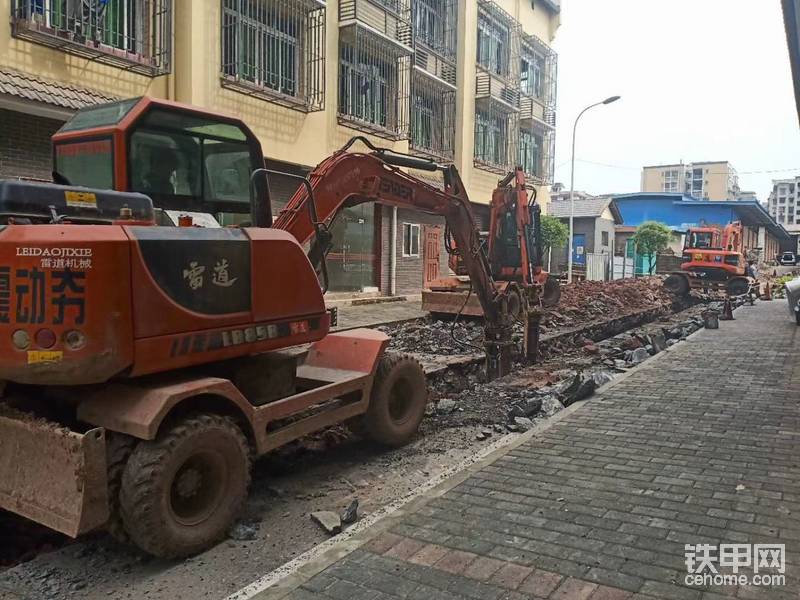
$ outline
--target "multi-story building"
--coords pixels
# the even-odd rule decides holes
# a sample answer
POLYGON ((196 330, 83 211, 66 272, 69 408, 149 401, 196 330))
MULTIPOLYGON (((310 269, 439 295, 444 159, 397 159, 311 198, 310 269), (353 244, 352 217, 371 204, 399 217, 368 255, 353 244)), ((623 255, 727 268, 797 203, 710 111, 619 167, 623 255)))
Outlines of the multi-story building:
POLYGON ((790 179, 773 180, 773 188, 767 200, 767 207, 769 214, 789 232, 796 235, 800 235, 800 176, 790 179))
POLYGON ((724 161, 708 162, 682 163, 669 165, 647 166, 643 168, 641 192, 668 193, 681 193, 699 199, 705 199, 714 201, 737 200, 740 196, 740 191, 737 172, 729 162, 724 161))
MULTIPOLYGON (((570 201, 570 190, 566 189, 562 183, 556 183, 551 186, 549 202, 570 201)), ((584 191, 574 190, 573 197, 576 202, 584 200, 591 200, 598 197, 584 191)))
MULTIPOLYGON (((0 13, 10 16, 9 25, 0 26, 0 176, 50 177, 51 150, 48 137, 78 108, 104 101, 147 94, 237 115, 247 122, 261 141, 269 168, 300 176, 360 132, 378 144, 456 164, 475 205, 486 206, 499 175, 520 163, 545 202, 552 181, 556 90, 556 54, 549 48, 561 20, 558 0, 289 0, 0 0, 0 13)), ((413 293, 422 287, 425 262, 446 270, 442 219, 415 212, 368 204, 346 209, 334 225, 336 245, 329 257, 334 290, 378 289, 385 293, 413 293)), ((276 213, 297 188, 297 179, 273 175, 270 182, 276 213)))

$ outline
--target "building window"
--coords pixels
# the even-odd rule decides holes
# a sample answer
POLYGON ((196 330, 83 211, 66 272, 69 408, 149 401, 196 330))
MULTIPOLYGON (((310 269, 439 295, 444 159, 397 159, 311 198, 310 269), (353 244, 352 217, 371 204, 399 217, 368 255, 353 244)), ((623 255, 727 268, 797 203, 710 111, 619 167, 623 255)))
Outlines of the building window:
POLYGON ((526 174, 538 177, 543 177, 543 149, 544 147, 543 136, 533 131, 521 128, 520 133, 519 146, 520 152, 519 163, 526 174))
POLYGON ((95 60, 151 76, 161 75, 169 72, 171 54, 172 0, 12 0, 12 31, 15 36, 95 60))
POLYGON ((510 57, 511 33, 508 27, 494 19, 490 15, 479 12, 478 28, 477 63, 494 74, 506 77, 510 72, 510 57))
POLYGON ((506 116, 502 114, 493 114, 488 111, 477 110, 476 114, 475 129, 475 159, 480 162, 501 167, 507 167, 509 162, 508 157, 508 121, 506 116))
POLYGON ((351 126, 395 139, 408 137, 409 71, 409 56, 399 56, 392 52, 391 47, 380 39, 374 39, 368 34, 356 30, 352 36, 340 40, 339 73, 339 100, 338 111, 340 119, 351 126))
POLYGON ((601 240, 602 246, 607 247, 609 246, 609 234, 607 231, 603 231, 602 233, 601 231, 601 240))
POLYGON ((444 49, 446 46, 445 23, 444 18, 446 14, 445 0, 414 0, 413 5, 413 19, 414 33, 417 39, 433 49, 444 49))
POLYGON ((293 0, 274 2, 266 0, 223 0, 222 33, 222 63, 223 85, 260 96, 300 110, 321 110, 324 106, 324 42, 325 8, 293 0))
POLYGON ((404 223, 403 226, 403 242, 402 255, 405 257, 420 257, 420 224, 404 223))
POLYGON ((521 60, 521 68, 520 79, 521 93, 525 95, 532 96, 538 99, 542 99, 544 94, 544 77, 546 69, 546 61, 545 57, 535 52, 528 54, 524 53, 521 60))
POLYGON ((424 154, 451 160, 454 155, 455 129, 455 91, 438 84, 433 80, 420 73, 415 72, 412 84, 412 102, 410 143, 411 149, 424 154))

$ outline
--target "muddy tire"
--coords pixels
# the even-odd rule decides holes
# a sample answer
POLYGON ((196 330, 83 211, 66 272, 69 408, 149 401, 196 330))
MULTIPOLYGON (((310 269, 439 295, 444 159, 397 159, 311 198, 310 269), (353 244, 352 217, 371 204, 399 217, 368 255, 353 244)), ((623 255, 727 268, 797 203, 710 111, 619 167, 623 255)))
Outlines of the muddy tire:
POLYGON ((183 419, 161 432, 156 440, 141 442, 133 451, 124 470, 120 495, 121 512, 125 528, 132 542, 149 554, 165 558, 186 557, 202 551, 223 539, 245 501, 250 481, 250 449, 243 433, 230 419, 215 415, 199 415, 183 419))
POLYGON ((689 279, 685 276, 680 274, 672 274, 667 277, 664 282, 664 288, 669 292, 678 296, 687 296, 690 291, 689 279))
POLYGON ((364 417, 364 426, 367 436, 378 443, 393 447, 399 447, 409 442, 414 436, 425 413, 428 400, 428 391, 426 377, 421 365, 410 356, 387 354, 380 360, 373 385, 369 407, 364 417))
POLYGON ((108 432, 106 436, 106 448, 108 483, 108 493, 110 516, 106 528, 109 534, 118 542, 127 543, 130 539, 125 529, 121 513, 120 498, 120 492, 122 484, 122 478, 125 466, 136 444, 136 439, 130 436, 114 432, 108 432))

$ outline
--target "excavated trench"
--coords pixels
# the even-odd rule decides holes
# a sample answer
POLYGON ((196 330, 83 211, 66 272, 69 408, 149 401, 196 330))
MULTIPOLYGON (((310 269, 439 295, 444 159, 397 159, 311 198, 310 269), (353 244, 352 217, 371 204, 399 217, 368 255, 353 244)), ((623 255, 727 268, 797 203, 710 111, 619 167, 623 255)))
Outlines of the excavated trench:
MULTIPOLYGON (((432 391, 432 403, 428 418, 423 421, 422 437, 441 435, 444 430, 461 429, 460 440, 473 439, 475 427, 494 427, 494 432, 506 434, 502 424, 507 422, 508 408, 519 403, 520 398, 530 397, 531 388, 537 394, 551 394, 577 371, 600 369, 613 371, 604 349, 595 356, 587 355, 584 346, 590 342, 599 343, 655 323, 656 330, 670 328, 692 321, 698 329, 699 313, 705 307, 696 299, 687 299, 627 313, 610 319, 597 319, 579 326, 549 328, 540 341, 541 361, 535 365, 515 364, 520 375, 488 384, 484 382, 481 356, 468 347, 454 348, 452 341, 449 349, 440 348, 447 360, 430 363, 431 355, 424 352, 417 355, 426 366, 432 391), (463 406, 445 414, 437 409, 442 400, 455 396, 463 406), (494 400, 488 404, 486 395, 489 389, 494 400)), ((0 587, 3 587, 3 570, 69 544, 72 540, 0 510, 0 587)), ((307 445, 301 444, 281 454, 280 460, 285 464, 294 460, 307 461, 309 453, 324 446, 324 452, 331 452, 331 439, 341 440, 347 437, 340 429, 332 435, 314 436, 307 445), (326 443, 319 444, 322 436, 326 443)), ((424 340, 426 332, 450 333, 432 320, 426 319, 410 328, 415 339, 424 340)), ((398 343, 393 342, 396 350, 409 351, 407 342, 409 322, 380 328, 399 335, 398 343)), ((555 402, 541 404, 536 418, 545 418, 561 408, 562 404, 555 402)), ((466 335, 479 329, 480 325, 465 325, 460 333, 466 335)), ((473 445, 479 449, 480 433, 473 445)), ((260 487, 256 480, 253 487, 260 487)))

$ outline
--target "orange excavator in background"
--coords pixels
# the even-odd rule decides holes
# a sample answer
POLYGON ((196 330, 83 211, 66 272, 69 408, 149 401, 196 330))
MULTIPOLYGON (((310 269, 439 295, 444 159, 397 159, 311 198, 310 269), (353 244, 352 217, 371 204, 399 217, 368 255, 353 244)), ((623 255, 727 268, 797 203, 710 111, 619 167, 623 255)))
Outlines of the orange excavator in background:
MULTIPOLYGON (((370 437, 386 445, 401 445, 413 437, 426 410, 427 389, 424 371, 411 357, 387 354, 388 336, 368 329, 330 333, 331 317, 322 298, 328 283, 324 257, 331 244, 330 224, 344 207, 375 201, 444 216, 485 314, 486 375, 492 379, 510 372, 515 298, 495 282, 457 169, 376 147, 358 137, 314 168, 273 224, 267 172, 259 141, 241 120, 162 100, 139 98, 80 110, 53 138, 55 184, 6 180, 0 186, 0 507, 74 537, 104 525, 114 534, 157 556, 178 557, 199 552, 223 538, 246 498, 252 458, 332 424, 357 420, 370 437), (400 170, 401 166, 444 173, 444 192, 400 170), (221 228, 215 216, 223 213, 242 225, 221 228), (349 151, 356 140, 368 145, 367 153, 349 151)), ((530 304, 537 304, 540 287, 526 290, 530 304)))
POLYGON ((746 262, 743 251, 742 225, 739 221, 728 224, 724 228, 713 226, 691 228, 687 233, 682 257, 681 272, 670 273, 663 284, 669 291, 678 295, 688 295, 691 290, 724 291, 731 296, 747 294, 751 283, 746 274, 746 262))

